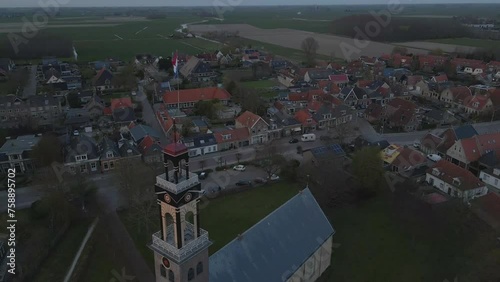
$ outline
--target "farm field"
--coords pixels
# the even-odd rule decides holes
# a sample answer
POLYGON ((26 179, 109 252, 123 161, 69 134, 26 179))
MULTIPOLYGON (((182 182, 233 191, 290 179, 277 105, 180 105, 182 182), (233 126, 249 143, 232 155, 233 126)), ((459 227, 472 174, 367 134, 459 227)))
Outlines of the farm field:
POLYGON ((264 89, 273 87, 279 85, 279 83, 275 80, 258 80, 256 81, 250 81, 240 82, 241 86, 246 88, 259 89, 264 89))
MULTIPOLYGON (((460 51, 466 53, 473 53, 476 49, 477 51, 477 47, 467 46, 459 44, 447 44, 442 41, 438 42, 432 41, 434 42, 422 41, 417 41, 413 42, 409 42, 393 43, 396 45, 403 46, 409 48, 419 48, 429 50, 433 50, 440 49, 445 52, 453 52, 460 51)), ((454 42, 450 42, 448 43, 452 43, 454 42)))
MULTIPOLYGON (((362 48, 357 47, 353 39, 337 36, 313 33, 298 30, 286 29, 262 29, 243 24, 227 24, 222 25, 190 25, 189 29, 196 34, 201 34, 211 31, 221 31, 221 30, 233 32, 238 31, 240 36, 252 40, 280 46, 289 49, 301 50, 301 45, 303 40, 308 37, 314 36, 319 44, 318 54, 330 57, 335 57, 340 59, 349 60, 356 59, 361 55, 372 56, 379 56, 384 53, 390 54, 395 45, 387 44, 376 42, 370 42, 362 48)), ((427 53, 428 50, 410 48, 409 51, 416 54, 421 53, 427 53)))
POLYGON ((496 49, 500 48, 500 40, 490 40, 482 39, 462 38, 452 38, 448 39, 441 39, 431 40, 428 42, 433 42, 437 43, 446 44, 458 45, 476 47, 488 49, 496 49))

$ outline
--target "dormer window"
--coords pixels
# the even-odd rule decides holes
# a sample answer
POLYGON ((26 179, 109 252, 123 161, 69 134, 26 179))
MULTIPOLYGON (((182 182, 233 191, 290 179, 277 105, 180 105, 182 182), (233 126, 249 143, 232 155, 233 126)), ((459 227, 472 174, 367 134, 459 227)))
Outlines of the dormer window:
POLYGON ((453 178, 453 185, 460 186, 461 184, 461 183, 460 179, 456 178, 453 178))
POLYGON ((479 102, 474 102, 473 106, 476 108, 479 106, 479 102))
POLYGON ((223 140, 227 140, 231 139, 231 134, 227 134, 222 136, 223 138, 223 140))
POLYGON ((436 176, 439 176, 440 175, 440 171, 436 168, 435 168, 432 170, 432 174, 436 176))
POLYGON ((307 123, 311 123, 312 121, 312 119, 307 119, 307 123))
POLYGON ((341 115, 346 115, 346 110, 342 110, 341 113, 341 115))
POLYGON ((106 155, 107 158, 113 158, 113 152, 107 152, 106 155))

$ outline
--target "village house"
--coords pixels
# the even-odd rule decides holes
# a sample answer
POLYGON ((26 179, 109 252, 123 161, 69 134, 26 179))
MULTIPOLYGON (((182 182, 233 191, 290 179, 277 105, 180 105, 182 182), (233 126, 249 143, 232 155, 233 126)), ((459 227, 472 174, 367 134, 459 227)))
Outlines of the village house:
POLYGON ((486 195, 488 193, 488 189, 485 183, 475 176, 469 171, 452 163, 445 160, 439 160, 433 167, 428 169, 426 175, 426 182, 438 189, 442 192, 449 195, 450 197, 461 198, 465 203, 472 199, 486 195))
POLYGON ((196 83, 213 81, 217 77, 217 73, 213 70, 209 62, 206 62, 200 59, 193 56, 188 61, 180 70, 181 75, 192 82, 196 83))
POLYGON ((35 164, 32 158, 32 152, 36 145, 37 145, 41 138, 40 136, 30 135, 24 135, 13 139, 7 136, 6 141, 0 149, 0 172, 7 174, 8 169, 15 169, 17 173, 21 174, 24 173, 33 172, 35 168, 35 164))
POLYGON ((318 69, 314 68, 307 71, 304 76, 304 81, 310 83, 316 81, 324 81, 329 80, 330 75, 334 74, 336 72, 335 71, 328 69, 318 69))
POLYGON ((250 137, 248 128, 242 127, 243 128, 227 129, 223 130, 214 132, 214 135, 216 139, 219 152, 220 151, 234 149, 247 146, 250 144, 250 137))
POLYGON ((302 131, 303 134, 308 133, 316 129, 317 127, 317 123, 313 118, 312 114, 306 109, 302 109, 302 110, 297 111, 294 116, 295 119, 299 122, 300 122, 302 131))
POLYGON ((236 128, 248 128, 250 136, 250 145, 266 143, 268 139, 269 124, 261 117, 249 111, 246 111, 236 118, 235 122, 236 128))
POLYGON ((111 99, 111 103, 110 107, 115 124, 123 125, 127 125, 131 122, 137 120, 134 110, 134 106, 130 97, 121 98, 111 99))
POLYGON ((54 123, 60 119, 62 114, 62 108, 60 104, 59 98, 49 94, 45 95, 30 96, 25 100, 12 94, 8 95, 0 96, 0 127, 7 128, 17 127, 23 124, 26 125, 32 124, 43 125, 49 125, 54 123))
POLYGON ((340 74, 336 75, 331 75, 329 76, 329 80, 340 88, 346 87, 349 83, 350 81, 347 75, 345 74, 340 74))
POLYGON ((358 87, 344 87, 338 96, 338 98, 342 99, 345 105, 352 106, 357 106, 361 108, 366 108, 371 102, 365 90, 365 89, 358 87))
POLYGON ((203 134, 192 137, 184 137, 183 142, 188 149, 188 153, 190 157, 194 157, 203 155, 217 152, 218 150, 217 142, 215 136, 211 133, 206 133, 208 134, 203 134))
POLYGON ((103 67, 96 75, 93 82, 94 86, 97 91, 101 91, 107 90, 114 89, 114 86, 112 82, 114 76, 113 75, 108 69, 104 68, 103 67))
POLYGON ((107 137, 104 137, 99 144, 98 149, 99 147, 99 158, 101 170, 104 172, 111 170, 114 170, 120 158, 120 154, 116 143, 107 137))
POLYGON ((489 95, 485 95, 477 94, 472 97, 469 101, 465 101, 464 105, 464 109, 466 113, 478 115, 481 114, 486 114, 490 113, 493 109, 493 104, 490 98, 489 99, 489 95))
POLYGON ((390 128, 397 129, 401 129, 407 132, 417 130, 419 126, 420 122, 419 117, 417 114, 417 107, 414 103, 400 98, 395 98, 397 99, 393 99, 386 104, 384 116, 385 120, 385 124, 390 128))
POLYGON ((91 120, 95 120, 102 116, 104 111, 105 105, 104 101, 96 95, 95 95, 84 105, 84 109, 86 109, 90 116, 91 120))
POLYGON ((443 83, 448 82, 448 78, 446 74, 441 74, 437 76, 433 76, 431 79, 432 82, 439 83, 443 83))
POLYGON ((415 150, 408 147, 402 147, 399 153, 391 164, 391 171, 396 172, 403 176, 410 176, 414 170, 415 170, 426 164, 426 157, 420 152, 415 150))
POLYGON ((141 154, 143 162, 148 163, 161 163, 163 160, 163 152, 162 154, 163 149, 161 146, 160 142, 158 140, 151 136, 148 135, 143 138, 137 146, 139 151, 141 154))
POLYGON ((471 91, 468 87, 464 86, 459 86, 455 87, 452 87, 442 91, 439 100, 446 103, 446 104, 450 105, 451 108, 454 108, 463 109, 466 104, 472 99, 472 95, 471 91))
POLYGON ((100 158, 97 142, 92 138, 82 134, 79 135, 68 137, 68 139, 64 149, 64 166, 69 168, 72 174, 73 173, 90 174, 99 172, 99 162, 100 164, 99 156, 100 158))
POLYGON ((500 190, 500 166, 496 166, 496 167, 486 170, 482 170, 480 173, 479 178, 490 187, 492 187, 495 189, 500 190))
POLYGON ((477 161, 481 158, 480 157, 491 151, 500 151, 500 133, 491 133, 489 134, 476 135, 472 137, 459 140, 452 146, 447 150, 446 156, 449 161, 462 167, 471 170, 474 174, 479 174, 477 161))
POLYGON ((422 55, 422 54, 418 56, 420 70, 427 72, 433 72, 435 68, 439 68, 443 66, 446 61, 448 60, 447 58, 443 56, 429 55, 422 55))
POLYGON ((231 98, 231 96, 225 89, 217 87, 210 87, 206 88, 186 89, 176 91, 166 91, 163 95, 163 102, 167 109, 175 109, 179 107, 181 109, 193 108, 198 101, 209 101, 216 100, 220 101, 223 105, 227 105, 228 102, 231 98))

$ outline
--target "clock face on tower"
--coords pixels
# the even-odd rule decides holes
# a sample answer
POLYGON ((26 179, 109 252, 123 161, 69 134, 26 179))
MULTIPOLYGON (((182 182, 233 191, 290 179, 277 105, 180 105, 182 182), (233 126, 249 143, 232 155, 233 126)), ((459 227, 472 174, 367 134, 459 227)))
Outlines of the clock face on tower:
POLYGON ((191 201, 192 197, 191 193, 187 193, 185 196, 185 201, 187 202, 191 201))
POLYGON ((162 260, 162 262, 165 268, 169 269, 170 267, 170 263, 168 259, 164 257, 162 260))
POLYGON ((167 194, 165 194, 164 197, 164 199, 166 203, 170 203, 171 201, 171 197, 167 194))

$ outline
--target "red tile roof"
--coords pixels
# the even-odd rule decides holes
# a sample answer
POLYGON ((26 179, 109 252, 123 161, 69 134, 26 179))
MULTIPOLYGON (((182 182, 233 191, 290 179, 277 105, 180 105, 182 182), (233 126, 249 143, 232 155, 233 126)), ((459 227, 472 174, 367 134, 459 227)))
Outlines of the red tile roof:
POLYGON ((106 115, 112 115, 112 111, 110 107, 105 107, 103 110, 103 114, 106 115))
POLYGON ((397 109, 399 108, 400 109, 410 110, 414 111, 416 108, 417 107, 413 102, 406 100, 398 98, 395 98, 388 102, 387 105, 397 109))
POLYGON ((475 176, 468 170, 454 164, 445 160, 439 160, 433 167, 428 169, 427 173, 432 175, 453 186, 463 191, 475 189, 486 185, 475 176), (435 167, 439 172, 438 176, 432 173, 435 167), (458 185, 452 180, 457 179, 460 181, 460 185, 458 185))
POLYGON ((316 122, 313 118, 312 120, 312 115, 306 109, 302 109, 302 110, 297 111, 295 115, 295 119, 301 123, 303 125, 308 126, 315 125, 316 123, 316 122))
POLYGON ((420 68, 421 67, 428 66, 433 67, 442 65, 447 59, 447 58, 442 56, 428 55, 419 55, 420 68))
POLYGON ((372 84, 374 82, 371 80, 361 80, 357 81, 357 86, 361 88, 364 88, 372 84))
POLYGON ((163 100, 165 104, 176 104, 177 102, 184 103, 212 100, 216 99, 223 100, 228 100, 232 97, 225 89, 216 87, 210 87, 206 88, 202 88, 190 89, 179 90, 179 94, 177 91, 166 91, 163 96, 163 100))
POLYGON ((262 119, 261 117, 249 111, 245 111, 245 112, 240 115, 240 116, 236 118, 236 122, 240 124, 245 127, 250 128, 250 129, 254 127, 257 122, 262 119))
POLYGON ((245 127, 241 128, 233 129, 230 129, 213 133, 216 139, 219 144, 230 142, 244 141, 249 139, 249 129, 245 127), (223 135, 230 135, 229 138, 225 139, 224 140, 223 135))
POLYGON ((467 99, 469 100, 464 101, 466 107, 479 111, 482 111, 490 100, 489 95, 483 95, 479 94, 473 96, 472 99, 467 99))
POLYGON ((455 102, 464 101, 466 101, 472 97, 471 89, 465 86, 459 86, 457 87, 452 87, 448 89, 451 91, 453 98, 455 102))
POLYGON ((392 163, 392 165, 405 169, 415 168, 420 166, 426 163, 426 157, 421 152, 414 150, 410 148, 403 148, 400 152, 400 153, 392 163))
POLYGON ((301 92, 297 93, 289 93, 288 96, 288 100, 291 101, 295 102, 304 101, 309 101, 310 99, 309 92, 301 92))
POLYGON ((347 75, 345 74, 341 74, 339 75, 329 75, 329 80, 335 83, 348 83, 349 81, 349 79, 347 75))
POLYGON ((431 150, 437 149, 438 145, 442 143, 444 139, 431 133, 429 133, 425 135, 420 141, 421 146, 426 148, 433 149, 431 150))
POLYGON ((467 161, 472 162, 476 161, 483 155, 491 151, 495 151, 500 150, 500 133, 491 133, 489 134, 477 135, 470 138, 460 140, 464 153, 466 157, 467 161))
POLYGON ((364 114, 372 119, 377 120, 382 116, 383 112, 383 107, 379 104, 375 103, 371 103, 366 109, 364 114))
POLYGON ((492 90, 491 89, 489 96, 494 106, 496 107, 500 106, 500 88, 492 90))
POLYGON ((111 110, 113 111, 120 108, 127 108, 132 107, 132 102, 131 98, 127 97, 123 98, 121 98, 111 99, 111 110))
POLYGON ((434 82, 440 83, 449 81, 448 80, 448 78, 446 74, 441 74, 443 75, 435 76, 432 78, 436 81, 434 82))
POLYGON ((274 103, 274 107, 280 111, 284 108, 283 104, 281 102, 277 101, 274 103))
POLYGON ((324 104, 321 102, 317 101, 313 101, 308 105, 307 109, 314 111, 318 111, 324 104))
POLYGON ((156 141, 150 136, 148 135, 143 138, 143 140, 139 143, 138 147, 139 151, 144 154, 152 145, 156 143, 156 141))
POLYGON ((336 97, 331 96, 332 98, 330 99, 332 104, 336 105, 339 106, 337 105, 342 105, 343 103, 344 102, 340 99, 336 97))

